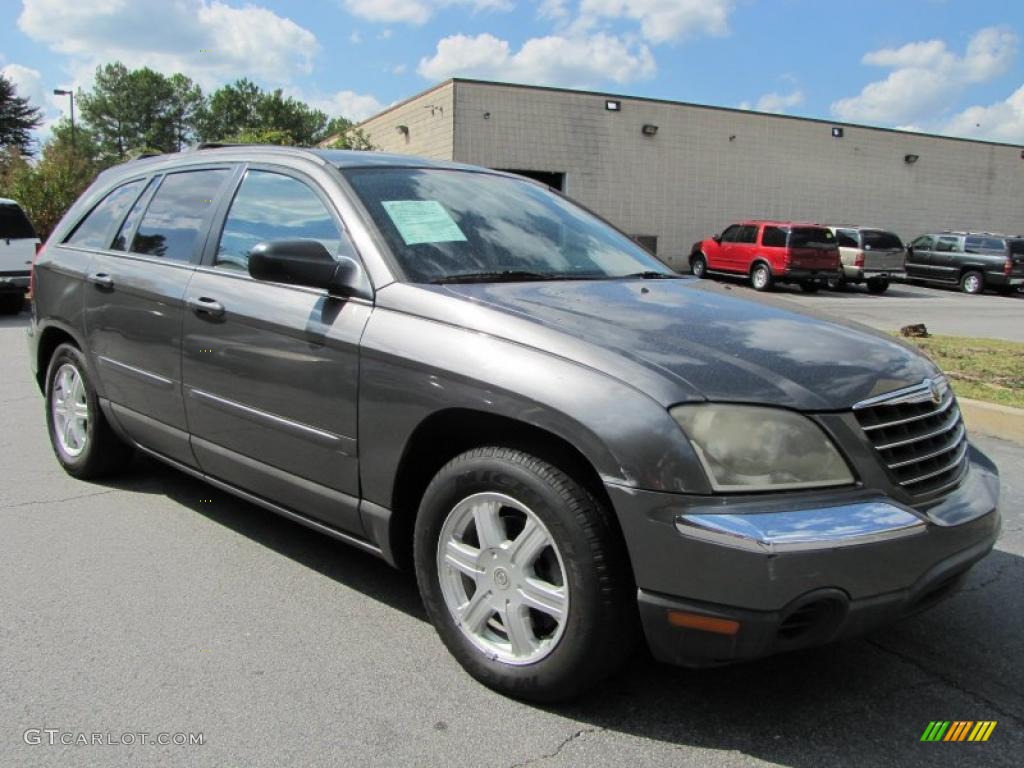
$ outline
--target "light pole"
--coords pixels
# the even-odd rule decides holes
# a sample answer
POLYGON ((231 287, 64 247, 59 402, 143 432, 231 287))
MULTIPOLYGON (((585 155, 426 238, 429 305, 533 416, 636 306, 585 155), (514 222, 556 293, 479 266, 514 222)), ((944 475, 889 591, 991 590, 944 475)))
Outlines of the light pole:
POLYGON ((55 89, 53 91, 53 95, 67 95, 70 99, 70 112, 71 134, 71 139, 72 149, 75 150, 75 135, 74 112, 74 95, 71 90, 55 89))

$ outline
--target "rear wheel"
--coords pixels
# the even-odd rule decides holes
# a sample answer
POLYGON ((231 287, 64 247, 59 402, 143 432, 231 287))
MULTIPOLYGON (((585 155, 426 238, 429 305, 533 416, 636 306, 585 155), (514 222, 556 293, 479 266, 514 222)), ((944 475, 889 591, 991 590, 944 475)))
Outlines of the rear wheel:
POLYGON ((613 672, 628 655, 637 632, 635 591, 623 543, 604 505, 562 470, 534 456, 509 448, 487 446, 459 455, 439 471, 424 494, 416 521, 414 549, 417 580, 426 610, 445 645, 470 675, 489 687, 515 697, 538 701, 553 701, 573 697, 613 672))
POLYGON ((771 290, 773 282, 771 271, 767 265, 763 263, 758 263, 752 269, 750 275, 751 286, 757 291, 761 292, 771 290))
POLYGON ((984 277, 979 271, 968 271, 961 276, 960 285, 962 291, 969 294, 981 294, 984 290, 984 277))
POLYGON ((102 412, 94 389, 90 380, 82 353, 73 345, 64 343, 55 350, 47 370, 46 389, 46 413, 49 436, 55 455, 66 472, 80 479, 91 479, 108 474, 124 465, 131 456, 131 449, 116 436, 102 412))
POLYGON ((24 294, 20 292, 6 293, 0 294, 0 315, 15 315, 21 312, 24 306, 25 300, 24 294))
POLYGON ((707 264, 706 259, 703 254, 696 254, 691 259, 691 271, 694 276, 700 278, 707 278, 707 264))
POLYGON ((868 292, 872 294, 881 294, 887 291, 891 282, 885 279, 869 279, 866 284, 868 292))

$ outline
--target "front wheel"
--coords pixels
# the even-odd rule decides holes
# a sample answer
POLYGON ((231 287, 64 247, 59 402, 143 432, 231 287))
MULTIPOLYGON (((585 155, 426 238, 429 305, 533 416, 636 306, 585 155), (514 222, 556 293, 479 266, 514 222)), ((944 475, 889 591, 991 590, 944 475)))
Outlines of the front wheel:
POLYGON ((766 264, 759 263, 751 270, 750 277, 751 286, 757 291, 761 292, 771 290, 773 281, 771 272, 766 264))
POLYGON ((961 290, 965 293, 974 295, 981 294, 984 290, 984 279, 982 274, 977 271, 968 271, 962 277, 960 283, 961 290))
POLYGON ((76 347, 65 343, 56 348, 48 366, 46 384, 46 413, 49 436, 56 457, 67 473, 80 479, 91 479, 102 476, 124 465, 131 456, 131 449, 117 437, 103 415, 82 354, 76 347))
POLYGON ((701 254, 697 254, 692 257, 690 265, 692 274, 696 277, 702 279, 707 277, 707 265, 706 258, 701 254))
POLYGON ((623 543, 606 507, 568 474, 537 457, 509 448, 487 446, 459 455, 440 470, 426 490, 416 519, 414 551, 417 580, 427 613, 449 651, 474 678, 501 693, 534 701, 554 701, 573 697, 615 671, 631 650, 637 627, 635 591, 623 543))

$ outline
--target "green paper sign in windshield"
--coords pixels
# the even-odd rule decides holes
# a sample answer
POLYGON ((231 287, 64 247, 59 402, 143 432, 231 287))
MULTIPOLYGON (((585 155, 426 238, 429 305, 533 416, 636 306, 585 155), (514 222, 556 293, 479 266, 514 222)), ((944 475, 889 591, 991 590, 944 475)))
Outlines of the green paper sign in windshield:
POLYGON ((466 241, 466 237, 446 209, 437 201, 404 200, 406 201, 381 201, 384 207, 407 245, 461 241, 466 241))

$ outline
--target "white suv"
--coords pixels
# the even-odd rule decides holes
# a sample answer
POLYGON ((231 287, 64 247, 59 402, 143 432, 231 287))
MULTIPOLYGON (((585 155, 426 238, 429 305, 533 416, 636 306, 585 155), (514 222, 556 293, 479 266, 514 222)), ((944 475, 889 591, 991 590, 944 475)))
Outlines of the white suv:
POLYGON ((31 223, 21 207, 16 201, 0 197, 0 314, 17 314, 23 307, 26 293, 29 287, 31 265, 40 241, 31 223))

